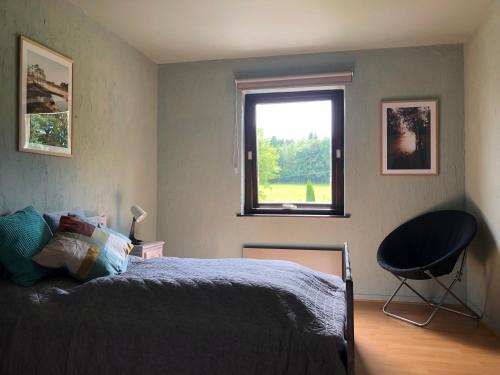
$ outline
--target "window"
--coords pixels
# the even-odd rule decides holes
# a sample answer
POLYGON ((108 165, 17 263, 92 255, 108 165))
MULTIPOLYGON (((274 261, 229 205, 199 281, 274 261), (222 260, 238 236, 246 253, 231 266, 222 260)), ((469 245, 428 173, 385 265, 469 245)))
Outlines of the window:
POLYGON ((245 134, 245 191, 244 214, 311 215, 344 215, 344 90, 334 90, 278 92, 247 94, 245 98, 244 120, 245 134))

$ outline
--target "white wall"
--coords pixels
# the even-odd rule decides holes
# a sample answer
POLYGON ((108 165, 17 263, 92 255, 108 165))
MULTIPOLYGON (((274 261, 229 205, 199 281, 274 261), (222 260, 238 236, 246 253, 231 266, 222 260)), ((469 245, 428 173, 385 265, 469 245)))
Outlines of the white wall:
POLYGON ((370 298, 390 294, 396 284, 393 277, 379 268, 376 262, 376 251, 381 240, 394 228, 406 220, 427 210, 444 207, 464 208, 463 74, 463 48, 459 45, 358 51, 352 52, 162 65, 159 72, 158 187, 158 237, 166 241, 166 255, 188 257, 240 257, 243 244, 337 245, 349 240, 351 249, 357 297, 370 298), (352 215, 350 219, 306 218, 263 218, 235 217, 240 207, 240 176, 233 172, 232 161, 235 113, 234 77, 251 77, 336 71, 354 68, 354 82, 346 89, 346 208, 352 215), (380 176, 380 102, 382 98, 423 98, 437 97, 440 101, 440 175, 433 177, 380 176))
POLYGON ((475 242, 469 258, 467 284, 468 298, 478 308, 485 311, 485 321, 498 332, 500 332, 500 167, 500 47, 499 39, 500 33, 500 1, 495 0, 484 22, 465 46, 465 103, 466 195, 466 205, 481 221, 480 233, 475 242))

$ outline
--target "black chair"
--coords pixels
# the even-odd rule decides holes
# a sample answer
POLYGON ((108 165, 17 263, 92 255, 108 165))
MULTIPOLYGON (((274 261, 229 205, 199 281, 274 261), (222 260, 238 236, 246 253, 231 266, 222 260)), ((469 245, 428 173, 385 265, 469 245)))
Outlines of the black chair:
POLYGON ((480 319, 480 316, 464 303, 452 290, 455 284, 461 280, 466 257, 467 247, 475 236, 477 229, 477 224, 474 216, 463 211, 449 210, 443 210, 424 214, 403 224, 388 235, 383 241, 378 249, 377 260, 380 266, 390 272, 401 282, 383 307, 383 312, 388 316, 422 327, 430 323, 438 311, 442 309, 475 319, 480 319), (427 304, 434 307, 428 319, 423 322, 417 322, 388 311, 388 306, 404 284, 427 304), (416 280, 432 279, 446 291, 437 303, 431 302, 408 284, 407 279, 416 280), (468 314, 443 306, 444 301, 448 295, 452 296, 472 314, 468 314), (461 262, 455 277, 448 287, 437 278, 451 273, 462 254, 461 262))

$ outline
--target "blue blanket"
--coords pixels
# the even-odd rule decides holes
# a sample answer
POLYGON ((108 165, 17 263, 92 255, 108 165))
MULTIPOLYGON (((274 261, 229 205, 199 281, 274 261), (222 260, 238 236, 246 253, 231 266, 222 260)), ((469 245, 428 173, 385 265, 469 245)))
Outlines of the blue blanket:
POLYGON ((156 258, 146 261, 132 257, 128 271, 122 275, 100 278, 80 284, 65 276, 52 277, 29 288, 17 287, 9 281, 0 281, 0 374, 68 374, 100 374, 227 375, 279 375, 344 375, 346 350, 344 331, 346 306, 344 282, 339 278, 314 271, 290 262, 237 259, 213 259, 156 258))

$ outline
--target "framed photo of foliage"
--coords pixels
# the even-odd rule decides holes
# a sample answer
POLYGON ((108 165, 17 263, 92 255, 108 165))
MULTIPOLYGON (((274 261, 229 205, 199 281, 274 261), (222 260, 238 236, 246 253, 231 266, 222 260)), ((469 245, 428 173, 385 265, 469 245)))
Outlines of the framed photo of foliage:
POLYGON ((19 151, 29 152, 68 157, 72 157, 72 80, 73 64, 72 60, 20 35, 19 102, 19 151))
POLYGON ((438 102, 434 99, 426 100, 412 100, 382 101, 382 153, 381 158, 383 175, 438 175, 438 102))

